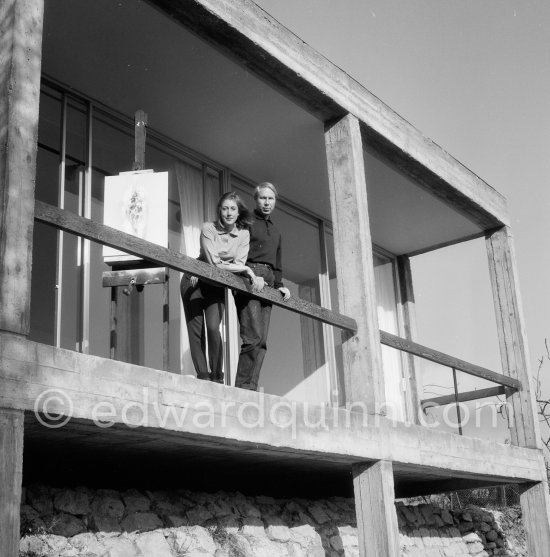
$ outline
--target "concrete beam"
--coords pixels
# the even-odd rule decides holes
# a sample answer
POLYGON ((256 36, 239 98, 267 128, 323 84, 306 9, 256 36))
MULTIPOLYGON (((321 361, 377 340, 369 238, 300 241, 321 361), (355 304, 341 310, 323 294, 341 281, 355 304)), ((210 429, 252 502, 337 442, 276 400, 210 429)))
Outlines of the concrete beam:
POLYGON ((463 212, 483 229, 487 229, 509 223, 505 198, 391 109, 361 85, 283 26, 250 0, 195 0, 183 3, 169 0, 148 0, 151 4, 192 30, 274 86, 283 93, 325 122, 336 120, 350 113, 358 117, 366 141, 434 195, 463 212))
POLYGON ((30 411, 49 388, 59 396, 50 397, 49 412, 86 420, 102 419, 111 423, 156 429, 161 436, 163 431, 180 434, 214 446, 239 443, 267 452, 273 451, 332 462, 353 464, 373 460, 388 460, 404 469, 416 468, 424 473, 445 477, 478 478, 484 481, 535 482, 544 480, 540 465, 541 451, 506 445, 433 430, 427 427, 390 421, 378 415, 368 414, 364 405, 356 405, 349 410, 304 404, 274 396, 219 385, 184 376, 73 352, 24 340, 16 335, 0 333, 0 380, 3 386, 0 396, 0 406, 30 411))

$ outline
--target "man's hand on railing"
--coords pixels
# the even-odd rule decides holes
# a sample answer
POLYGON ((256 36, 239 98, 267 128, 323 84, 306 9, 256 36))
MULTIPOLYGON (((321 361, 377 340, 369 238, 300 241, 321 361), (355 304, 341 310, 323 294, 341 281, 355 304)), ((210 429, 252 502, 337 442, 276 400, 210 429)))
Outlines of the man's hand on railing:
POLYGON ((276 290, 279 290, 283 296, 283 301, 287 301, 291 296, 289 289, 285 287, 280 287, 276 290))

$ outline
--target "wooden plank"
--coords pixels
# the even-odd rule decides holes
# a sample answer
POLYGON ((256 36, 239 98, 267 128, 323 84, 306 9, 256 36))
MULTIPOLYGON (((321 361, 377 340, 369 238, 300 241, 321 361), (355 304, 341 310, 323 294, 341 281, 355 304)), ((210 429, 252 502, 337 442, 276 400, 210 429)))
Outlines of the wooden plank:
POLYGON ((43 9, 43 0, 5 0, 0 3, 0 112, 0 329, 7 330, 27 335, 30 327, 30 299, 33 231, 34 191, 36 163, 43 9))
POLYGON ((507 375, 521 382, 522 388, 508 397, 508 401, 513 410, 512 443, 533 448, 541 448, 541 442, 530 369, 526 335, 521 304, 512 234, 509 228, 504 227, 487 235, 486 243, 493 296, 503 371, 507 375))
POLYGON ((506 388, 502 386, 498 387, 495 387, 459 393, 456 399, 454 394, 431 398, 422 400, 420 405, 423 409, 428 407, 439 406, 450 404, 454 404, 456 402, 466 402, 496 396, 506 395, 506 388))
POLYGON ((232 273, 225 271, 182 254, 146 241, 142 239, 77 215, 69 211, 60 209, 36 200, 35 209, 35 218, 40 221, 99 243, 113 247, 145 259, 154 265, 169 267, 178 271, 192 274, 203 279, 241 292, 245 292, 257 298, 269 301, 274 304, 292 311, 352 332, 356 329, 356 322, 351 318, 298 298, 291 298, 287 302, 283 302, 279 291, 266 287, 265 291, 257 294, 252 292, 251 286, 245 279, 232 273))
POLYGON ((523 486, 523 491, 520 496, 520 502, 522 510, 522 522, 524 526, 526 534, 529 557, 547 557, 550 545, 550 500, 548 482, 544 481, 534 484, 528 484, 523 486))
POLYGON ((372 247, 368 211, 367 191, 361 138, 358 120, 349 114, 326 130, 325 137, 335 252, 339 305, 340 311, 355 318, 358 327, 355 336, 343 339, 343 350, 346 404, 356 401, 366 402, 370 412, 375 412, 385 400, 380 341, 379 336, 372 247))
POLYGON ((335 121, 349 113, 354 114, 360 121, 365 140, 434 195, 463 212, 483 229, 509 224, 505 199, 491 187, 397 114, 360 84, 292 33, 250 0, 194 0, 183 3, 169 0, 148 0, 154 5, 220 49, 325 122, 335 121))
POLYGON ((20 513, 22 478, 23 444, 24 412, 23 411, 0 408, 0 534, 0 556, 5 557, 18 557, 19 553, 20 525, 20 513))
MULTIPOLYGON (((415 304, 410 258, 405 256, 401 256, 396 259, 399 289, 399 301, 402 312, 402 319, 405 337, 409 340, 414 340, 417 336, 415 304)), ((407 353, 405 369, 407 373, 408 405, 408 417, 417 424, 419 420, 418 410, 419 406, 419 399, 415 360, 413 354, 407 353)))
POLYGON ((135 159, 133 165, 132 170, 145 170, 145 159, 146 137, 146 129, 148 121, 146 113, 142 110, 137 110, 135 113, 134 123, 135 131, 135 159))
POLYGON ((381 330, 380 333, 380 340, 382 344, 410 353, 436 363, 459 370, 473 376, 488 380, 511 388, 517 390, 522 389, 522 382, 515 378, 495 372, 422 345, 381 330))
POLYGON ((400 557, 399 533, 395 505, 395 493, 392 463, 386 460, 382 460, 374 463, 356 465, 352 466, 357 523, 359 554, 362 557, 373 555, 388 557, 400 557))

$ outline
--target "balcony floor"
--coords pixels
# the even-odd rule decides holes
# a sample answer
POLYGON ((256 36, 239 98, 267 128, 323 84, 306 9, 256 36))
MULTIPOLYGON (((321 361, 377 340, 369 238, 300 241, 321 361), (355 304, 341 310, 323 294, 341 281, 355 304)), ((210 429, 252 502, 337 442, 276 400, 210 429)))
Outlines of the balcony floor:
POLYGON ((397 497, 502 483, 536 482, 545 479, 541 452, 394 422, 380 416, 297 403, 274 396, 245 391, 156 370, 82 354, 35 343, 0 332, 0 407, 25 410, 24 484, 44 480, 53 485, 82 484, 101 486, 184 487, 197 489, 308 495, 352 495, 351 465, 384 458, 393 462, 397 497), (56 416, 71 416, 66 424, 57 428, 42 426, 45 414, 35 412, 36 401, 48 398, 50 403, 47 408, 55 423, 56 416), (101 427, 93 422, 99 418, 110 427, 101 427))

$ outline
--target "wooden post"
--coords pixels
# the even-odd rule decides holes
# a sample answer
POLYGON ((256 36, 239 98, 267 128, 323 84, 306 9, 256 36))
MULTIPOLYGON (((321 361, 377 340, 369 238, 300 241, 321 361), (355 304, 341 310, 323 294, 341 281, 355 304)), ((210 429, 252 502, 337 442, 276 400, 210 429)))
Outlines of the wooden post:
MULTIPOLYGON (((510 393, 507 399, 509 410, 512 414, 511 429, 512 443, 521 446, 535 448, 542 448, 531 377, 528 349, 521 304, 512 234, 507 226, 487 234, 486 241, 499 339, 503 373, 522 381, 522 390, 510 393)), ((520 498, 529 551, 531 557, 542 557, 547 555, 550 544, 550 500, 547 480, 525 487, 520 498)), ((541 453, 541 476, 546 477, 544 461, 541 453)))
POLYGON ((135 114, 135 158, 132 170, 145 170, 145 154, 146 138, 147 114, 142 110, 137 110, 135 114))
POLYGON ((353 478, 358 532, 359 554, 362 557, 372 556, 399 557, 400 553, 399 534, 395 504, 393 470, 392 463, 388 461, 378 461, 373 463, 357 465, 353 465, 353 478))
POLYGON ((34 190, 36 163, 39 93, 41 62, 41 45, 43 10, 43 0, 3 0, 0 5, 0 107, 0 329, 27 335, 30 327, 30 292, 34 206, 34 190))
POLYGON ((523 487, 524 489, 520 496, 520 500, 522 511, 522 521, 526 534, 528 549, 528 553, 530 557, 547 557, 549 549, 548 543, 550 539, 550 501, 548 483, 546 481, 523 487))
MULTIPOLYGON (((404 329, 404 337, 410 340, 417 340, 417 334, 415 312, 415 303, 410 259, 406 256, 399 256, 396 261, 397 265, 398 280, 400 291, 400 303, 402 310, 402 318, 404 329)), ((406 353, 403 358, 406 359, 406 369, 408 376, 408 383, 407 387, 408 391, 407 402, 409 406, 407 414, 410 420, 417 424, 420 422, 419 417, 419 413, 421 412, 416 373, 415 358, 412 354, 406 353)))
POLYGON ((24 415, 23 411, 0 408, 0 539, 0 554, 4 557, 15 557, 19 556, 20 522, 20 509, 22 478, 23 441, 23 431, 24 415))
MULTIPOLYGON (((34 211, 34 189, 36 169, 37 139, 43 15, 43 0, 3 0, 0 5, 0 135, 0 329, 27 337, 30 329, 30 301, 34 211)), ((5 557, 17 557, 19 553, 20 504, 21 500, 24 416, 22 411, 0 408, 0 556, 5 557)))
POLYGON ((329 127, 325 133, 332 219, 333 223, 339 304, 340 312, 355 319, 358 326, 356 336, 343 335, 343 349, 346 404, 360 402, 366 404, 369 413, 376 413, 385 399, 375 285, 362 142, 358 121, 353 115, 348 115, 329 127))
POLYGON ((487 234, 486 241, 498 332, 503 373, 522 382, 522 389, 509 395, 507 399, 509 410, 513 413, 511 430, 512 443, 524 447, 541 448, 541 443, 530 370, 526 335, 524 327, 520 295, 518 285, 516 262, 511 231, 507 226, 487 234))

